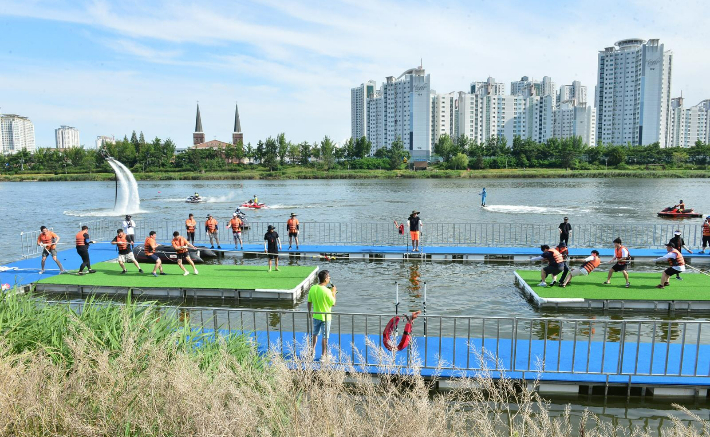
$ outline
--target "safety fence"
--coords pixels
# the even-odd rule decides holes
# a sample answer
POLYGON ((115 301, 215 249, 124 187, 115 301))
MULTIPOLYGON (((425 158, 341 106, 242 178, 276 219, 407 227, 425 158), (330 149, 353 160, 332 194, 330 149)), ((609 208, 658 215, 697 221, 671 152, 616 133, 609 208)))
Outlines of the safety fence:
MULTIPOLYGON (((710 321, 694 320, 665 321, 661 320, 633 320, 452 316, 420 315, 413 323, 414 344, 409 346, 406 360, 398 360, 394 365, 401 367, 414 364, 423 369, 458 370, 469 371, 496 370, 510 372, 539 372, 569 374, 676 377, 710 377, 710 321)), ((305 311, 172 307, 171 313, 199 328, 246 333, 261 345, 269 338, 269 348, 285 355, 303 352, 312 331, 312 314, 305 311)), ((332 354, 335 363, 374 366, 382 365, 382 333, 393 314, 332 313, 329 344, 340 349, 332 354)))
MULTIPOLYGON (((557 244, 560 236, 558 227, 550 224, 479 223, 424 223, 420 243, 425 246, 524 247, 536 247, 542 244, 557 244)), ((612 247, 614 238, 620 237, 625 246, 632 248, 659 248, 664 246, 677 229, 681 232, 687 246, 696 248, 702 246, 702 230, 700 224, 586 224, 574 225, 569 241, 570 247, 589 248, 612 247)), ((298 235, 300 245, 319 245, 408 246, 410 237, 406 225, 403 233, 392 223, 312 222, 301 222, 298 235)), ((135 230, 136 242, 141 243, 150 231, 156 231, 158 242, 169 242, 175 230, 185 235, 185 224, 183 220, 137 220, 135 230)), ((242 232, 243 244, 261 243, 269 225, 274 226, 284 245, 288 244, 288 232, 285 222, 249 222, 249 227, 242 232)), ((121 220, 101 219, 80 224, 89 226, 91 238, 100 241, 109 241, 116 236, 116 230, 121 227, 121 220)), ((22 233, 23 256, 32 256, 39 253, 34 233, 22 233)), ((220 222, 217 232, 219 245, 234 246, 233 234, 226 222, 220 222)), ((199 222, 195 233, 196 243, 205 244, 211 243, 204 228, 204 222, 199 222)))

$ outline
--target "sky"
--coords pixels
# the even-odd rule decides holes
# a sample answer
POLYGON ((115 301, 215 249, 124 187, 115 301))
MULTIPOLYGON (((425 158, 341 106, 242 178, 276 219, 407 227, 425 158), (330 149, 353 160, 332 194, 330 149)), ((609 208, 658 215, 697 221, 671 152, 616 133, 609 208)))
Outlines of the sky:
POLYGON ((439 92, 467 91, 470 83, 491 77, 507 85, 523 76, 539 79, 549 75, 558 86, 578 80, 587 86, 590 99, 594 94, 598 52, 625 38, 659 39, 674 54, 671 91, 674 97, 682 94, 690 106, 710 97, 709 6, 701 1, 672 2, 655 0, 533 1, 447 1, 334 0, 323 1, 167 1, 1 0, 0 9, 0 112, 28 116, 34 123, 37 146, 54 147, 54 129, 64 124, 79 128, 81 143, 91 149, 98 135, 130 136, 131 130, 143 131, 147 140, 171 138, 180 148, 192 145, 196 104, 199 100, 205 137, 230 142, 237 103, 245 141, 252 143, 283 132, 291 142, 319 141, 326 135, 340 143, 350 136, 350 89, 370 79, 381 82, 421 63, 431 77, 431 87, 439 92))

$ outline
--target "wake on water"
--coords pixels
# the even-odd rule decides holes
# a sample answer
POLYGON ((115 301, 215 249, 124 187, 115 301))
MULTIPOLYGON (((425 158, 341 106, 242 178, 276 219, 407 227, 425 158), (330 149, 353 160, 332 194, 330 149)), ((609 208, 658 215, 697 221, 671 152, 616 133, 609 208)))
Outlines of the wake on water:
MULTIPOLYGON (((67 210, 63 211, 63 215, 78 217, 124 217, 124 214, 115 210, 112 208, 110 209, 103 209, 90 211, 82 210, 67 210)), ((132 211, 131 214, 147 213, 151 211, 140 209, 137 211, 132 211)))
POLYGON ((488 211, 501 213, 514 214, 532 214, 555 215, 564 215, 578 213, 590 212, 590 209, 576 208, 567 208, 545 207, 534 206, 516 205, 487 205, 484 209, 488 211))

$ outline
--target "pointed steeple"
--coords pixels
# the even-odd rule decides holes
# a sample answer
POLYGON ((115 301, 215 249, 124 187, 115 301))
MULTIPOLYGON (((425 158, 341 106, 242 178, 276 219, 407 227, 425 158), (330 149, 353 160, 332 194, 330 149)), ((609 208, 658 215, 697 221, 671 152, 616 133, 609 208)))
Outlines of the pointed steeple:
POLYGON ((203 131, 200 112, 199 105, 199 103, 197 103, 196 123, 195 132, 202 133, 203 131))
POLYGON ((235 104, 235 115, 234 128, 233 132, 236 133, 241 133, 241 126, 240 121, 238 108, 238 104, 235 104))

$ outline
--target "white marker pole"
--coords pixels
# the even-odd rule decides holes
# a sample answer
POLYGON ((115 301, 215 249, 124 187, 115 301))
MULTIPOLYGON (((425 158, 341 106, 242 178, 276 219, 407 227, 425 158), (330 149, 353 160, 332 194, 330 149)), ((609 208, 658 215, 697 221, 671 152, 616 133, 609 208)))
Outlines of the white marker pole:
POLYGON ((424 324, 424 334, 426 337, 427 333, 427 327, 426 308, 426 304, 427 288, 427 284, 428 283, 424 282, 424 295, 423 304, 424 324))

